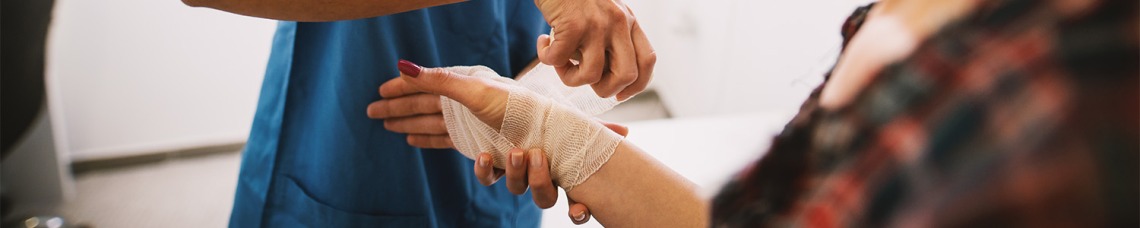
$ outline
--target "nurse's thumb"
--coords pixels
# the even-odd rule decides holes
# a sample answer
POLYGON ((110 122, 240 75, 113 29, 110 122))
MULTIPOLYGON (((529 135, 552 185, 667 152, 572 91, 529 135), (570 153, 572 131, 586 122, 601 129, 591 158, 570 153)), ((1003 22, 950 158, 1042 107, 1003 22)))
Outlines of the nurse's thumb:
POLYGON ((421 91, 448 97, 466 105, 470 105, 474 98, 473 91, 480 91, 473 89, 487 86, 476 77, 462 75, 440 68, 425 68, 406 60, 399 60, 397 67, 409 84, 421 91))

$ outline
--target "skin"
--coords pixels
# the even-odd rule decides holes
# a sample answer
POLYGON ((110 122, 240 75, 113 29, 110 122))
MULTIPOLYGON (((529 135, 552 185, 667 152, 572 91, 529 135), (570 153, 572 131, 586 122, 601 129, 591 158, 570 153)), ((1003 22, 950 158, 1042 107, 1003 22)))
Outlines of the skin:
MULTIPOLYGON (((605 226, 616 227, 698 227, 707 224, 708 216, 708 205, 696 195, 697 187, 693 184, 654 159, 639 148, 628 142, 622 142, 608 162, 586 181, 567 192, 567 198, 571 203, 570 217, 575 224, 584 224, 592 216, 605 226), (595 209, 588 211, 584 207, 588 204, 595 209), (653 202, 631 204, 627 202, 653 202)), ((506 169, 508 185, 513 181, 550 182, 548 161, 540 149, 514 149, 508 152, 512 158, 523 156, 529 161, 519 166, 512 165, 506 169), (516 173, 517 177, 511 177, 512 172, 516 173)), ((490 163, 476 163, 476 173, 481 180, 493 178, 489 171, 490 163)), ((551 185, 543 188, 532 187, 531 192, 557 192, 551 185)), ((548 199, 539 199, 539 194, 534 194, 536 203, 542 207, 544 202, 548 202, 551 207, 554 203, 548 199)), ((480 155, 480 160, 491 161, 490 154, 485 153, 480 155)))
MULTIPOLYGON (((519 159, 519 162, 512 161, 506 170, 492 167, 494 163, 493 156, 489 153, 481 153, 476 159, 475 174, 482 184, 486 186, 492 185, 505 175, 508 187, 513 192, 520 188, 524 191, 529 186, 537 206, 544 209, 551 207, 556 203, 558 194, 549 173, 549 166, 545 155, 540 149, 533 149, 525 151, 521 149, 515 149, 508 152, 510 159, 519 159)), ((578 203, 567 196, 570 206, 568 215, 575 224, 583 224, 589 221, 590 216, 588 208, 584 204, 578 203)), ((623 136, 628 135, 628 128, 617 124, 599 121, 611 130, 623 136)))
MULTIPOLYGON (((404 80, 397 78, 384 83, 378 90, 383 99, 372 103, 367 107, 367 114, 370 118, 383 120, 386 129, 394 132, 407 134, 407 140, 410 145, 422 148, 446 149, 454 147, 446 129, 440 104, 440 95, 425 93, 415 88, 404 80)), ((520 195, 531 189, 535 205, 546 210, 556 204, 559 195, 546 169, 532 169, 528 172, 527 166, 529 159, 521 149, 512 154, 511 159, 520 158, 519 162, 513 162, 508 164, 522 164, 512 169, 505 170, 492 167, 493 161, 487 153, 477 158, 475 168, 476 175, 483 185, 489 186, 506 176, 508 190, 514 194, 520 195)), ((590 215, 588 208, 584 205, 568 199, 570 207, 568 215, 575 224, 582 224, 589 221, 590 215)), ((602 122, 609 128, 620 132, 626 127, 616 124, 602 122)), ((527 72, 537 64, 537 60, 529 64, 523 72, 527 72)), ((515 77, 520 79, 525 73, 515 77)))
POLYGON ((821 94, 820 103, 822 108, 834 110, 847 105, 863 90, 886 65, 904 58, 916 48, 919 41, 931 36, 939 27, 969 11, 976 5, 977 1, 881 1, 869 14, 869 19, 850 42, 847 49, 840 58, 833 73, 833 78, 828 81, 821 94))
MULTIPOLYGON (((619 227, 641 226, 650 227, 693 227, 706 225, 708 218, 708 205, 698 196, 696 186, 627 141, 622 141, 606 163, 586 181, 567 192, 567 196, 580 203, 594 207, 589 213, 603 225, 619 227)), ((509 85, 498 83, 491 80, 455 74, 440 68, 425 68, 416 76, 403 75, 398 79, 420 91, 447 96, 465 105, 482 121, 494 128, 502 125, 509 85)), ((548 160, 541 156, 542 151, 516 149, 508 152, 510 159, 531 160, 528 164, 511 161, 506 172, 509 182, 527 179, 527 183, 550 183, 548 160)), ((490 159, 481 155, 477 164, 477 174, 486 175, 490 159)), ((553 188, 534 187, 536 193, 553 192, 553 188)), ((509 188, 521 188, 520 184, 507 183, 509 188)), ((536 197, 536 203, 542 205, 548 201, 536 197)), ((571 212, 572 219, 580 216, 571 212)))
POLYGON ((399 13, 424 8, 460 2, 463 0, 425 0, 411 1, 389 0, 339 0, 333 1, 321 0, 188 0, 182 0, 185 5, 196 7, 206 7, 242 15, 278 20, 316 22, 358 19, 399 13))
MULTIPOLYGON (((700 199, 693 184, 660 163, 628 141, 622 141, 605 164, 586 181, 567 192, 568 197, 592 207, 591 215, 604 225, 618 227, 689 227, 706 226, 708 221, 708 204, 700 199)), ((939 26, 968 11, 975 3, 969 1, 936 3, 925 1, 884 1, 872 13, 864 27, 854 38, 839 61, 833 78, 825 87, 820 99, 824 108, 835 109, 848 105, 885 65, 906 57, 918 45, 917 41, 924 39, 933 33, 939 26)), ((436 68, 426 68, 415 77, 405 75, 398 78, 418 90, 449 97, 465 105, 482 121, 491 126, 501 126, 509 86, 478 78, 453 74, 436 68)), ((508 176, 527 173, 531 182, 549 180, 549 166, 541 151, 533 150, 524 153, 522 149, 511 150, 511 159, 522 155, 535 160, 529 165, 513 165, 507 167, 508 176)), ((495 174, 487 169, 488 163, 476 163, 476 173, 482 178, 492 178, 495 174)), ((480 155, 480 161, 489 161, 489 155, 480 155)), ((508 177, 508 182, 522 180, 508 177)))
POLYGON ((544 16, 553 29, 551 36, 544 35, 539 37, 537 49, 542 63, 554 66, 564 83, 569 86, 590 85, 600 97, 610 97, 616 95, 618 100, 625 100, 641 92, 648 86, 656 60, 656 54, 632 12, 627 5, 616 0, 578 1, 568 0, 535 0, 536 5, 541 9, 557 9, 544 12, 544 16), (591 33, 585 31, 601 31, 591 33))

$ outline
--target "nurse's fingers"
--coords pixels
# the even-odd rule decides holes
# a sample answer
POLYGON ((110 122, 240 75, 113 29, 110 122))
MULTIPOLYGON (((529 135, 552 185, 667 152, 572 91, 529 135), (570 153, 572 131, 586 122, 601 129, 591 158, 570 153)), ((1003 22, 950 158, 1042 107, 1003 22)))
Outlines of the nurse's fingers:
MULTIPOLYGON (((580 51, 576 51, 570 58, 572 64, 566 64, 562 66, 554 66, 555 71, 559 76, 566 75, 568 70, 577 68, 575 61, 580 62, 582 57, 580 51)), ((551 39, 550 35, 539 35, 536 45, 538 50, 538 56, 545 56, 545 53, 550 45, 551 39)))
POLYGON ((577 202, 567 196, 567 200, 569 205, 568 215, 574 224, 581 225, 586 223, 590 220, 591 214, 586 206, 586 205, 577 202))
POLYGON ((379 94, 384 98, 391 98, 414 94, 423 92, 418 90, 409 84, 401 77, 396 77, 382 84, 379 88, 379 94))
POLYGON ((629 130, 626 126, 619 124, 601 120, 597 119, 595 120, 599 122, 612 131, 624 137, 628 135, 629 130))
POLYGON ((425 114, 434 114, 442 112, 439 95, 421 93, 413 95, 386 99, 373 102, 367 106, 367 116, 374 119, 384 119, 394 117, 404 117, 425 114))
POLYGON ((581 62, 575 67, 570 67, 564 73, 560 72, 560 77, 566 86, 579 86, 597 83, 598 81, 602 80, 602 72, 606 62, 606 44, 602 38, 591 38, 587 43, 583 45, 582 58, 581 62))
POLYGON ((548 36, 551 40, 547 42, 540 42, 540 44, 549 44, 539 49, 540 54, 539 58, 541 62, 551 66, 560 67, 569 65, 571 57, 578 51, 587 33, 587 29, 584 23, 565 23, 553 29, 552 36, 548 36))
POLYGON ((549 171, 548 163, 544 154, 540 149, 535 148, 528 151, 529 164, 528 171, 528 183, 531 190, 532 196, 535 203, 539 208, 546 209, 552 207, 557 201, 558 193, 551 179, 549 171))
POLYGON ((517 195, 525 193, 528 187, 527 180, 527 170, 526 153, 521 149, 515 148, 508 151, 508 161, 506 165, 506 171, 507 187, 510 192, 517 195))
POLYGON ((478 155, 475 162, 474 168, 474 172, 476 176, 480 183, 486 186, 491 186, 501 178, 504 172, 503 170, 494 168, 494 160, 490 153, 483 152, 478 155))
POLYGON ((407 142, 414 147, 430 149, 444 149, 453 148, 454 146, 449 136, 447 135, 438 135, 416 134, 412 134, 407 136, 407 142))
POLYGON ((551 39, 550 35, 542 34, 538 36, 536 43, 536 51, 539 57, 539 61, 541 62, 542 56, 544 56, 547 52, 549 46, 550 46, 551 39))
POLYGON ((638 72, 636 80, 617 94, 617 99, 623 101, 645 90, 651 81, 653 72, 657 58, 655 51, 643 31, 640 27, 638 22, 634 21, 631 33, 633 43, 636 53, 638 72))
POLYGON ((384 128, 393 132, 409 134, 421 134, 444 135, 448 134, 445 121, 443 115, 416 115, 418 116, 389 118, 384 120, 384 128))
MULTIPOLYGON (((612 97, 637 80, 638 75, 637 54, 632 40, 630 28, 627 24, 622 26, 613 27, 614 31, 610 33, 607 59, 602 61, 608 61, 607 66, 607 70, 603 70, 603 74, 600 81, 591 85, 595 92, 600 97, 612 97)), ((633 18, 626 17, 627 23, 634 22, 633 18)))

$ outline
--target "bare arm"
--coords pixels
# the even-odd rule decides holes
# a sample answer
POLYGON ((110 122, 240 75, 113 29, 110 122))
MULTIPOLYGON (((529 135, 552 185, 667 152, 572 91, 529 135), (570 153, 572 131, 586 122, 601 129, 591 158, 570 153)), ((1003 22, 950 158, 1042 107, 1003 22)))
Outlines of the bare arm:
POLYGON ((279 20, 300 21, 329 21, 365 18, 398 13, 418 9, 459 2, 464 0, 181 0, 187 5, 195 7, 206 7, 242 15, 279 20))
POLYGON ((627 141, 623 141, 605 165, 584 182, 567 193, 569 197, 590 207, 590 213, 602 224, 613 227, 700 227, 708 225, 708 204, 698 196, 696 186, 692 183, 627 141))
MULTIPOLYGON (((607 161, 585 181, 568 191, 568 196, 576 201, 589 206, 591 214, 606 226, 625 227, 689 227, 706 226, 708 218, 707 204, 700 199, 694 185, 627 141, 622 141, 607 161)), ((424 68, 402 60, 398 65, 403 74, 397 79, 417 90, 449 97, 463 104, 481 121, 491 127, 502 126, 510 85, 484 78, 460 75, 441 68, 424 68)), ((537 167, 529 167, 538 170, 550 170, 550 165, 541 163, 548 159, 540 159, 537 167)), ((525 173, 527 167, 520 164, 513 168, 525 173)), ((536 156, 542 156, 540 151, 535 151, 536 156)))

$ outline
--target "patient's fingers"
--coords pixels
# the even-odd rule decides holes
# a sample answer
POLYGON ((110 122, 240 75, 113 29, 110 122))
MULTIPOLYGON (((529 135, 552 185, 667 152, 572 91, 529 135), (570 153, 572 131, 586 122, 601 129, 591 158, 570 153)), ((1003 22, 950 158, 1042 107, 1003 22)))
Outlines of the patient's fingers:
POLYGON ((479 154, 476 158, 474 166, 474 172, 476 176, 480 183, 486 186, 490 186, 497 182, 499 178, 503 175, 503 171, 499 169, 493 168, 494 161, 493 156, 489 153, 484 152, 479 154))
POLYGON ((515 148, 508 151, 508 161, 506 165, 506 171, 507 187, 510 192, 517 195, 525 193, 528 187, 527 182, 527 166, 526 153, 521 149, 515 148))
POLYGON ((403 96, 423 92, 416 89, 405 80, 401 77, 396 77, 382 84, 379 88, 379 94, 384 98, 391 98, 403 96))
POLYGON ((550 177, 548 163, 544 154, 540 149, 535 148, 528 151, 529 164, 528 171, 528 181, 535 204, 540 208, 545 209, 552 207, 557 201, 558 193, 550 177))
POLYGON ((439 95, 421 93, 393 98, 388 98, 373 102, 367 106, 367 116, 374 119, 381 119, 393 117, 402 117, 423 114, 433 114, 442 112, 439 95))
POLYGON ((454 146, 449 136, 445 134, 442 135, 416 134, 412 134, 407 136, 407 142, 412 146, 420 148, 435 149, 444 149, 453 148, 454 146))
POLYGON ((437 115, 420 115, 408 117, 389 118, 384 120, 384 126, 387 130, 399 133, 416 134, 423 134, 444 135, 448 134, 445 121, 443 115, 435 114, 437 115))
POLYGON ((568 215, 574 224, 581 225, 587 223, 590 219, 591 215, 586 205, 577 202, 567 196, 567 200, 569 205, 568 215))

